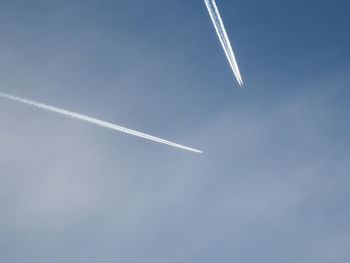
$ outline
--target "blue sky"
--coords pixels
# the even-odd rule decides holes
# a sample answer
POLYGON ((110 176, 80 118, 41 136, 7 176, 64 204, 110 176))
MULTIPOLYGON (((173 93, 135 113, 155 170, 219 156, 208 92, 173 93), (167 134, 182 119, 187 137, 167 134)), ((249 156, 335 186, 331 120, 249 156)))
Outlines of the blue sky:
POLYGON ((350 226, 348 179, 350 164, 349 84, 350 80, 348 12, 350 5, 347 1, 217 1, 237 58, 245 85, 239 88, 221 48, 203 1, 18 1, 2 1, 0 12, 0 49, 1 91, 32 99, 98 118, 203 150, 202 156, 182 151, 4 100, 0 100, 0 234, 0 262, 250 262, 349 262, 350 226))

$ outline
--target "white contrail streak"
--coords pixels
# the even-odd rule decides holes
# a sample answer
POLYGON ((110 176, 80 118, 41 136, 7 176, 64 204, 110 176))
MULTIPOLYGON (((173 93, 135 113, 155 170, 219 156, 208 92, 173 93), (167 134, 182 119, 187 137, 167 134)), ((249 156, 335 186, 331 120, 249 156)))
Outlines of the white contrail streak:
POLYGON ((244 85, 243 84, 242 78, 240 73, 232 47, 230 41, 228 37, 222 20, 220 14, 216 5, 215 0, 204 0, 211 18, 220 41, 230 65, 233 72, 240 86, 244 85))
POLYGON ((186 150, 199 153, 203 152, 186 146, 185 146, 169 141, 162 139, 140 132, 123 127, 93 118, 80 114, 69 111, 52 106, 41 103, 26 99, 11 95, 10 94, 0 93, 0 97, 8 99, 39 108, 64 115, 78 119, 94 124, 107 128, 115 130, 140 137, 157 142, 165 144, 171 146, 186 150))

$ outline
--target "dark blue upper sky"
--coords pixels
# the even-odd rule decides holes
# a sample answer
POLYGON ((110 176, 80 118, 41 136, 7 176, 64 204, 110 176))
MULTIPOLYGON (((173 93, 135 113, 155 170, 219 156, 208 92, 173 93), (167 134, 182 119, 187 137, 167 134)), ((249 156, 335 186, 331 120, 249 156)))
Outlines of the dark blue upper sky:
POLYGON ((216 0, 232 43, 245 85, 239 88, 223 52, 203 1, 167 1, 161 0, 103 1, 38 1, 2 0, 0 11, 0 81, 1 91, 53 105, 118 124, 203 150, 204 154, 196 155, 103 129, 4 100, 0 101, 0 234, 0 262, 182 262, 349 262, 350 227, 349 196, 350 143, 349 100, 350 66, 349 1, 216 0))

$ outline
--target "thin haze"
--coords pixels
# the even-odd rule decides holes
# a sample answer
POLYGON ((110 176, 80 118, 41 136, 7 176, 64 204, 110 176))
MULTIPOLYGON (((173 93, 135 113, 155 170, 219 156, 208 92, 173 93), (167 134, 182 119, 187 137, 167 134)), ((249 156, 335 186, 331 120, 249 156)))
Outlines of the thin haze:
POLYGON ((140 131, 202 150, 206 154, 197 154, 97 126, 0 97, 0 263, 220 263, 350 263, 350 49, 350 1, 256 0, 215 0, 230 39, 245 86, 249 83, 249 89, 240 88, 219 41, 204 1, 118 0, 59 0, 0 0, 0 91, 56 106, 140 131), (241 38, 235 26, 245 30, 241 38))
POLYGON ((230 65, 233 72, 240 86, 244 85, 243 84, 243 81, 237 64, 233 50, 222 20, 220 14, 216 5, 215 0, 205 0, 205 3, 215 28, 218 36, 230 65))
POLYGON ((193 152, 202 153, 201 151, 185 146, 153 136, 140 132, 120 126, 103 121, 90 117, 62 109, 52 106, 41 103, 26 99, 11 95, 10 94, 0 93, 0 97, 8 99, 32 106, 50 111, 68 116, 88 122, 94 124, 107 128, 115 130, 136 136, 164 144, 193 152))

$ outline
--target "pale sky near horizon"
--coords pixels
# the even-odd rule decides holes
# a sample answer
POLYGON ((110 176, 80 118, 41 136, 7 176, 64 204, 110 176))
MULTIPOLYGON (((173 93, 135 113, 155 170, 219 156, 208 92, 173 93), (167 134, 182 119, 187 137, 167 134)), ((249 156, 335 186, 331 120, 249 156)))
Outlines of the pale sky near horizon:
POLYGON ((2 0, 0 11, 0 91, 60 107, 204 150, 202 155, 191 153, 98 127, 6 100, 0 99, 0 261, 12 263, 27 262, 124 262, 176 263, 191 262, 266 262, 349 263, 350 225, 349 198, 350 140, 349 103, 350 65, 349 2, 345 1, 225 0, 216 1, 230 38, 245 85, 239 88, 221 47, 203 1, 180 1, 148 0, 120 1, 102 0, 44 1, 2 0))

